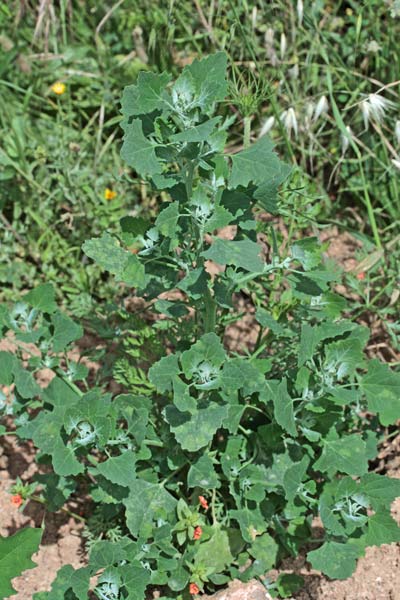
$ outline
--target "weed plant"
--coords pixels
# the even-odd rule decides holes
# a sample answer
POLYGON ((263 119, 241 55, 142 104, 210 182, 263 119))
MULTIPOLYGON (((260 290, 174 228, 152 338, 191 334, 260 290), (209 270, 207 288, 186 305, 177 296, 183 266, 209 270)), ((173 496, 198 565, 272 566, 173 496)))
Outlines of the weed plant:
MULTIPOLYGON (((164 600, 185 599, 219 589, 233 579, 259 578, 273 594, 286 597, 303 584, 299 576, 281 575, 276 587, 269 584, 265 574, 285 557, 305 552, 312 566, 332 578, 348 578, 368 546, 400 541, 400 530, 390 513, 390 504, 400 493, 400 481, 368 471, 387 428, 399 418, 400 376, 379 360, 368 361, 363 350, 369 337, 368 329, 342 317, 347 302, 331 289, 340 276, 315 236, 292 240, 284 255, 279 252, 274 224, 265 219, 265 212, 278 216, 285 205, 277 191, 292 169, 279 159, 267 135, 237 152, 226 151, 232 121, 225 111, 227 55, 220 52, 186 66, 175 81, 168 73, 141 72, 135 85, 127 86, 122 97, 123 160, 161 196, 152 218, 124 215, 118 233, 107 230, 83 243, 84 254, 142 299, 142 310, 153 323, 152 332, 143 324, 133 339, 127 315, 126 328, 117 327, 106 348, 125 335, 121 345, 131 363, 118 363, 120 391, 91 383, 84 363, 71 358, 70 349, 83 333, 81 326, 57 308, 54 289, 48 282, 34 289, 12 308, 2 305, 0 313, 2 333, 10 335, 17 351, 0 353, 0 382, 9 392, 1 401, 13 434, 24 440, 32 440, 47 471, 36 479, 38 489, 18 483, 12 491, 15 505, 38 500, 50 510, 63 509, 70 498, 91 500, 86 535, 90 552, 87 565, 77 570, 68 564, 59 571, 51 591, 34 594, 34 600, 87 599, 89 590, 100 600, 141 600, 156 587, 164 600), (234 352, 228 335, 243 322, 244 315, 251 320, 251 333, 234 352), (35 376, 45 367, 55 374, 46 388, 39 387, 35 376), (321 537, 313 537, 313 518, 321 517, 321 537)), ((28 529, 0 542, 0 560, 5 560, 7 577, 0 582, 3 597, 13 593, 9 580, 29 564, 29 557, 40 538, 40 530, 28 529), (8 559, 18 547, 20 562, 8 559)))

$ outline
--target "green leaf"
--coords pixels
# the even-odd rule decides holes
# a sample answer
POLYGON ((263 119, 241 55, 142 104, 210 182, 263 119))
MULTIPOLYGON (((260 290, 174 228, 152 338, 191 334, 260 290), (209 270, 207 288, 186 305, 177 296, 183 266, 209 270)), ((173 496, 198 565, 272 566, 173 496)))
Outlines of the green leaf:
POLYGON ((124 453, 116 457, 111 457, 104 462, 97 464, 97 471, 107 479, 113 483, 123 486, 128 486, 134 483, 136 479, 135 474, 135 465, 136 459, 135 454, 131 451, 125 449, 124 453))
POLYGON ((383 544, 387 544, 400 542, 400 528, 396 522, 392 517, 388 509, 378 512, 368 519, 368 530, 366 536, 366 545, 372 545, 379 546, 383 544))
POLYGON ((362 368, 364 364, 364 360, 362 340, 354 337, 351 337, 346 339, 330 343, 325 348, 325 359, 324 364, 327 370, 331 372, 334 371, 337 378, 339 380, 354 374, 357 368, 362 368))
POLYGON ((220 238, 214 238, 213 242, 207 251, 202 252, 201 256, 207 259, 212 260, 216 263, 222 265, 232 265, 250 272, 262 272, 264 268, 264 264, 259 256, 261 252, 261 248, 257 243, 247 239, 238 241, 234 241, 224 240, 220 238))
POLYGON ((253 569, 257 574, 262 575, 274 567, 276 562, 279 547, 275 540, 267 533, 265 533, 256 537, 249 549, 249 554, 254 558, 253 569))
POLYGON ((168 585, 172 591, 180 591, 184 589, 187 585, 189 581, 190 574, 187 569, 185 569, 183 565, 183 561, 179 561, 175 560, 175 567, 170 574, 168 580, 168 585))
POLYGON ((119 567, 118 571, 122 578, 123 585, 124 585, 128 594, 125 600, 143 600, 146 596, 145 591, 150 582, 151 574, 149 570, 144 568, 139 562, 137 565, 133 564, 127 564, 119 567))
POLYGON ((50 383, 44 391, 44 397, 45 401, 55 407, 62 409, 62 414, 69 408, 79 402, 80 398, 79 394, 66 382, 57 376, 52 379, 50 383))
POLYGON ((364 526, 368 519, 366 512, 369 505, 369 500, 362 492, 359 484, 350 477, 345 477, 325 484, 319 502, 319 513, 324 526, 330 533, 339 536, 349 537, 356 529, 364 526), (358 506, 360 510, 354 510, 352 506, 358 506))
POLYGON ((225 98, 227 91, 226 71, 227 67, 227 56, 225 52, 219 52, 200 60, 195 59, 190 65, 185 67, 173 87, 173 95, 181 96, 183 104, 192 109, 197 106, 206 114, 213 108, 215 102, 221 101, 225 98))
POLYGON ((247 187, 250 182, 259 185, 276 177, 281 173, 281 161, 273 151, 274 144, 267 136, 263 136, 257 142, 246 149, 231 156, 232 164, 232 169, 229 181, 229 188, 233 189, 239 186, 247 187))
POLYGON ((64 445, 60 437, 55 444, 52 450, 52 462, 54 470, 59 476, 77 475, 84 471, 84 467, 77 459, 72 448, 64 445))
POLYGON ((176 502, 175 498, 162 487, 158 484, 153 484, 141 479, 138 479, 130 484, 130 490, 129 495, 124 501, 126 509, 126 521, 128 529, 135 537, 142 536, 146 538, 152 535, 154 519, 161 518, 167 521, 175 512, 176 502))
POLYGON ((257 321, 263 328, 267 328, 271 330, 276 336, 281 337, 290 337, 293 335, 290 329, 286 328, 275 319, 269 312, 262 308, 258 308, 255 315, 257 321))
POLYGON ((168 109, 170 99, 165 89, 171 78, 170 75, 164 72, 160 74, 141 71, 138 76, 137 84, 125 87, 122 97, 121 103, 122 109, 122 114, 126 117, 135 116, 152 112, 158 110, 168 109))
POLYGON ((310 460, 307 456, 304 456, 300 462, 297 462, 287 469, 284 475, 283 481, 283 485, 285 490, 285 494, 288 501, 292 502, 297 494, 302 481, 307 471, 310 460))
POLYGON ((127 487, 123 487, 112 483, 97 473, 93 470, 89 470, 89 472, 94 473, 96 479, 96 483, 91 490, 90 494, 94 502, 105 505, 110 504, 120 504, 128 497, 128 491, 127 487))
POLYGON ((83 337, 83 330, 81 326, 76 323, 69 317, 61 312, 57 311, 52 317, 52 323, 54 327, 53 342, 53 351, 57 353, 62 351, 72 342, 83 337))
POLYGON ((160 212, 156 220, 155 224, 161 233, 163 235, 170 238, 175 238, 177 231, 177 226, 179 214, 179 202, 172 202, 165 208, 160 212))
POLYGON ((202 123, 198 125, 192 126, 185 130, 171 136, 170 139, 173 142, 198 142, 207 141, 207 140, 213 131, 217 123, 221 120, 221 116, 217 116, 202 123))
POLYGON ((243 389, 245 395, 249 395, 263 387, 265 384, 265 377, 250 361, 242 358, 234 358, 224 363, 221 379, 222 386, 227 389, 236 390, 243 389))
POLYGON ((43 532, 41 528, 31 528, 27 527, 6 538, 0 536, 0 570, 1 574, 0 581, 0 598, 6 598, 16 593, 11 584, 11 580, 19 575, 24 571, 38 566, 31 560, 31 556, 38 550, 43 532))
POLYGON ((208 444, 212 439, 215 433, 221 426, 224 419, 227 415, 228 409, 226 405, 221 405, 213 403, 198 409, 194 415, 180 412, 176 407, 171 405, 166 407, 165 412, 165 416, 176 439, 183 449, 192 452, 196 452, 208 444))
POLYGON ((52 472, 50 473, 40 474, 36 475, 35 479, 41 486, 41 494, 44 498, 46 502, 46 508, 54 513, 62 507, 76 488, 76 482, 71 478, 60 477, 52 472))
POLYGON ((151 226, 151 222, 141 217, 126 216, 120 219, 120 225, 123 232, 121 236, 128 245, 134 242, 137 236, 143 236, 146 232, 151 226))
POLYGON ((375 359, 370 361, 367 374, 361 379, 361 386, 368 400, 368 407, 371 412, 378 413, 380 422, 385 426, 395 423, 400 417, 400 374, 393 371, 385 364, 375 359))
POLYGON ((198 268, 190 271, 188 273, 178 284, 177 287, 182 290, 190 297, 196 300, 202 297, 205 293, 207 289, 207 279, 208 275, 202 268, 198 268))
POLYGON ((33 375, 22 366, 19 361, 15 360, 13 365, 13 369, 14 379, 15 385, 20 396, 25 399, 32 399, 33 397, 41 395, 42 390, 33 377, 33 375))
POLYGON ((322 261, 322 257, 324 249, 324 245, 321 245, 317 237, 311 237, 307 238, 304 238, 295 242, 291 247, 291 252, 293 260, 297 260, 301 265, 307 271, 319 266, 322 261))
POLYGON ((301 366, 306 362, 312 358, 319 343, 327 339, 332 339, 358 328, 359 327, 350 321, 339 321, 334 323, 323 323, 322 325, 312 326, 307 323, 302 323, 301 332, 300 345, 298 355, 298 365, 301 366))
POLYGON ((182 353, 181 360, 183 371, 186 377, 191 378, 194 372, 201 363, 207 363, 215 367, 220 367, 226 357, 225 351, 219 337, 215 333, 211 332, 210 333, 204 334, 196 343, 192 345, 190 349, 182 353))
POLYGON ((372 507, 376 510, 378 508, 387 508, 393 500, 400 496, 400 479, 396 479, 373 473, 368 473, 362 476, 360 481, 362 492, 366 494, 371 502, 372 507))
POLYGON ((119 274, 117 279, 125 283, 130 286, 139 288, 143 288, 146 284, 146 280, 144 267, 136 255, 130 254, 129 255, 120 274, 119 274))
POLYGON ((204 232, 211 233, 228 225, 234 220, 234 218, 230 211, 221 206, 216 206, 212 214, 207 220, 204 225, 204 232))
POLYGON ((274 406, 274 415, 277 423, 291 435, 296 437, 297 433, 293 408, 293 401, 288 392, 287 387, 287 381, 285 377, 279 384, 276 389, 276 393, 272 393, 272 397, 274 406))
POLYGON ((282 598, 287 598, 292 596, 292 594, 298 591, 303 587, 304 583, 304 578, 301 576, 294 573, 281 573, 276 581, 277 590, 282 598))
MULTIPOLYGON (((52 585, 51 591, 47 593, 46 600, 63 600, 72 596, 66 595, 71 589, 74 595, 71 598, 81 600, 87 600, 89 588, 90 569, 86 567, 75 570, 71 565, 65 565, 57 571, 57 576, 52 585)), ((40 596, 35 594, 34 599, 38 596, 38 600, 40 600, 40 596)))
POLYGON ((142 288, 145 284, 145 275, 144 268, 137 256, 133 255, 119 246, 117 240, 108 233, 103 233, 101 237, 88 240, 83 244, 82 248, 86 255, 94 260, 101 268, 115 275, 118 281, 122 281, 132 286, 142 288))
POLYGON ((122 123, 125 133, 121 150, 121 158, 140 175, 143 177, 161 174, 163 169, 161 161, 157 157, 155 151, 156 145, 148 140, 143 133, 142 123, 140 119, 135 119, 130 124, 122 123))
POLYGON ((347 474, 356 476, 365 474, 368 470, 368 464, 366 456, 366 444, 359 434, 350 434, 339 439, 335 439, 331 440, 325 439, 321 456, 314 464, 312 469, 330 473, 343 472, 347 474))
POLYGON ((106 540, 98 540, 91 544, 89 561, 90 567, 95 571, 106 568, 127 559, 127 554, 121 543, 117 542, 113 542, 106 540))
POLYGON ((38 286, 34 289, 24 296, 23 300, 33 307, 43 312, 51 314, 57 310, 57 305, 55 301, 55 291, 53 287, 50 283, 46 283, 38 286))
POLYGON ((0 385, 10 386, 13 381, 13 372, 14 366, 16 362, 16 359, 13 354, 4 351, 0 351, 0 385))
POLYGON ((249 543, 253 543, 258 535, 263 534, 267 528, 267 522, 258 508, 252 510, 245 508, 246 509, 232 510, 229 513, 231 518, 235 520, 239 523, 241 533, 245 541, 249 543))
POLYGON ((159 392, 165 392, 171 390, 174 379, 180 371, 178 360, 178 356, 174 354, 171 354, 163 357, 151 367, 148 374, 150 382, 156 387, 159 392))
POLYGON ((125 264, 129 255, 129 253, 119 246, 118 240, 105 231, 100 238, 95 238, 85 241, 82 247, 86 255, 96 261, 97 264, 103 269, 113 274, 117 275, 121 273, 121 269, 125 264))
POLYGON ((213 460, 207 455, 203 455, 190 467, 187 478, 187 484, 189 488, 199 487, 205 489, 214 489, 220 487, 220 483, 216 472, 215 472, 213 460))
POLYGON ((351 540, 346 543, 340 543, 333 541, 328 541, 316 550, 312 551, 307 554, 307 560, 311 563, 313 568, 318 570, 327 575, 333 579, 346 579, 351 576, 355 569, 357 560, 363 553, 363 548, 360 543, 356 543, 351 540))
POLYGON ((280 161, 279 164, 279 172, 266 181, 263 182, 256 190, 253 195, 260 207, 272 214, 276 214, 278 209, 277 202, 277 196, 280 185, 286 180, 292 169, 290 166, 280 161))
POLYGON ((180 377, 176 376, 173 382, 173 401, 178 410, 182 412, 188 411, 193 415, 197 408, 197 398, 190 396, 190 389, 188 385, 184 383, 180 377))
POLYGON ((215 527, 210 539, 201 544, 195 555, 195 565, 204 568, 210 569, 212 573, 218 573, 223 571, 225 567, 231 564, 233 558, 230 549, 228 533, 217 526, 215 527))
POLYGON ((54 471, 61 476, 76 475, 84 471, 83 465, 77 460, 71 447, 65 445, 61 435, 61 430, 63 423, 64 411, 62 408, 58 408, 51 412, 42 412, 36 417, 32 423, 33 430, 32 437, 34 444, 46 454, 51 455, 54 471))

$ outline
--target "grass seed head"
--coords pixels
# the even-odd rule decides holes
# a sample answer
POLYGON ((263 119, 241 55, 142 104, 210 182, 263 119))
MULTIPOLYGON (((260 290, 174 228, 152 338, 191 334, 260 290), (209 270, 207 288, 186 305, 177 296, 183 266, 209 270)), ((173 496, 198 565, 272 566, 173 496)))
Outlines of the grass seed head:
POLYGON ((313 116, 313 120, 316 122, 320 117, 328 112, 329 106, 328 101, 325 95, 323 95, 319 100, 315 108, 315 110, 313 116))
POLYGON ((389 101, 379 94, 375 93, 372 93, 360 103, 360 106, 364 121, 365 127, 368 130, 369 123, 373 120, 379 124, 381 123, 387 110, 390 110, 393 106, 392 102, 389 101))
POLYGON ((395 167, 399 170, 400 170, 400 161, 395 159, 391 159, 391 161, 395 167))
POLYGON ((396 120, 395 127, 395 134, 396 140, 398 145, 400 145, 400 120, 396 120))
POLYGON ((290 137, 293 130, 295 137, 297 137, 298 131, 298 124, 296 114, 292 106, 281 114, 280 119, 283 123, 290 139, 290 137))
POLYGON ((346 130, 347 134, 346 136, 343 132, 341 135, 342 155, 346 155, 344 154, 346 153, 350 143, 350 139, 353 138, 353 133, 350 127, 351 126, 346 126, 346 130))
POLYGON ((273 127, 275 123, 275 117, 273 116, 269 116, 271 117, 267 118, 262 127, 259 134, 259 137, 261 137, 267 134, 273 127))
POLYGON ((287 47, 287 39, 285 33, 282 33, 280 39, 280 56, 281 60, 283 60, 286 53, 287 47))
POLYGON ((301 0, 297 0, 297 6, 296 6, 298 21, 299 25, 301 25, 303 20, 304 12, 304 8, 303 1, 301 0))

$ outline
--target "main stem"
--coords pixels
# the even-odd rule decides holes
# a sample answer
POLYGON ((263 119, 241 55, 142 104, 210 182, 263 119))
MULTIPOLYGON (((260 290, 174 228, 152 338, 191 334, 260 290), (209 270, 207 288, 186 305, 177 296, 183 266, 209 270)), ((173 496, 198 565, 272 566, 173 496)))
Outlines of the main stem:
MULTIPOLYGON (((216 312, 217 306, 209 288, 208 285, 204 295, 204 314, 203 318, 204 324, 204 333, 215 332, 216 320, 216 312)), ((192 195, 195 166, 193 162, 191 161, 188 166, 186 173, 186 178, 185 185, 187 198, 189 201, 192 195)), ((202 239, 202 235, 199 231, 198 239, 202 239)), ((204 259, 201 258, 202 265, 204 269, 204 259)), ((198 226, 196 226, 199 230, 198 226)))
POLYGON ((249 147, 251 143, 251 116, 245 116, 244 119, 244 132, 243 145, 245 149, 249 147))

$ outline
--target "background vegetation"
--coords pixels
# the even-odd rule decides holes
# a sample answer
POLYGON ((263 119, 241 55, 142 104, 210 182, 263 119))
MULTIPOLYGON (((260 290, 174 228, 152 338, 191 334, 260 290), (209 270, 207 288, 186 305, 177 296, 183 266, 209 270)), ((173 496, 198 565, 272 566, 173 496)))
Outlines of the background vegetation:
POLYGON ((230 56, 233 83, 228 108, 236 119, 237 149, 241 147, 244 135, 254 139, 268 131, 273 138, 283 159, 299 166, 282 194, 287 207, 286 232, 295 237, 303 230, 337 226, 339 232, 348 231, 360 242, 357 257, 361 268, 346 279, 348 287, 357 293, 358 301, 353 305, 357 315, 366 308, 384 317, 394 345, 398 328, 394 318, 398 291, 396 262, 399 256, 400 202, 398 174, 400 169, 399 56, 396 46, 400 27, 400 7, 397 0, 334 2, 216 0, 150 1, 125 0, 112 3, 72 0, 29 2, 0 2, 0 173, 1 297, 10 300, 44 280, 54 283, 60 298, 76 316, 87 316, 99 300, 116 300, 118 292, 81 253, 81 242, 107 228, 111 230, 128 208, 131 214, 151 213, 156 200, 145 186, 122 163, 119 154, 121 136, 119 98, 123 87, 134 82, 140 69, 176 71, 195 57, 224 48, 230 56), (54 93, 53 83, 64 83, 63 94, 54 93))

